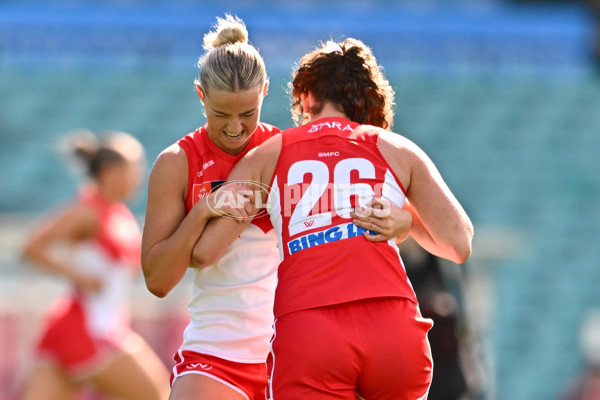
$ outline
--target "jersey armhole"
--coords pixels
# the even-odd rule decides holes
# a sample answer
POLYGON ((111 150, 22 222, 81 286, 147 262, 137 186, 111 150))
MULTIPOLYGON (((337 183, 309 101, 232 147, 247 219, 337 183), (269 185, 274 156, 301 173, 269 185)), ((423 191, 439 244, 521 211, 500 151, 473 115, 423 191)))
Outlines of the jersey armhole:
POLYGON ((385 156, 381 150, 379 145, 380 135, 380 131, 377 135, 377 139, 375 141, 375 147, 381 156, 382 159, 391 175, 392 175, 402 191, 405 197, 407 196, 407 192, 406 189, 396 174, 385 156))
POLYGON ((187 161, 187 181, 185 197, 185 201, 187 212, 193 205, 191 202, 191 198, 193 191, 193 182, 194 178, 191 172, 192 168, 191 164, 193 161, 193 159, 199 159, 199 154, 195 146, 191 135, 188 135, 176 143, 181 149, 184 153, 186 157, 187 161))
POLYGON ((275 161, 273 172, 268 184, 268 187, 271 189, 276 176, 276 171, 277 171, 281 161, 282 155, 286 142, 285 137, 281 131, 279 134, 281 137, 281 141, 280 145, 281 145, 279 153, 277 159, 276 163, 275 161))
POLYGON ((383 158, 383 160, 385 163, 389 172, 394 178, 396 182, 399 186, 403 193, 406 199, 407 195, 407 192, 405 188, 385 158, 383 158))

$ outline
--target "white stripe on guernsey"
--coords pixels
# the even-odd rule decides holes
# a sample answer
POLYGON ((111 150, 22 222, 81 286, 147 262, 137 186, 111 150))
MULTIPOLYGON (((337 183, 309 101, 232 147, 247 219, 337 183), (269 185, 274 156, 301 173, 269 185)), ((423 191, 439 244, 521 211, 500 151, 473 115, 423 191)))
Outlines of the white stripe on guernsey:
POLYGON ((269 398, 268 396, 267 400, 273 400, 273 380, 275 365, 275 355, 273 349, 273 343, 276 338, 277 334, 276 329, 276 325, 277 319, 275 319, 273 323, 273 336, 270 342, 270 352, 272 359, 272 367, 269 375, 268 384, 268 392, 269 398))
MULTIPOLYGON (((403 207, 405 202, 406 198, 405 194, 401 187, 398 183, 395 177, 388 168, 386 171, 383 188, 382 189, 382 197, 390 200, 390 202, 399 207, 403 207)), ((398 258, 403 269, 406 273, 406 268, 400 254, 398 246, 396 244, 396 238, 391 238, 387 243, 395 250, 398 255, 398 258)), ((407 275, 406 279, 414 294, 414 289, 407 275)))
POLYGON ((268 195, 267 203, 271 221, 278 238, 278 247, 280 256, 280 260, 283 260, 284 253, 283 251, 282 228, 281 204, 280 201, 280 190, 278 184, 277 176, 275 176, 273 180, 271 189, 268 195))
POLYGON ((388 168, 385 174, 383 187, 382 188, 382 197, 389 199, 395 206, 402 207, 405 201, 405 194, 392 173, 388 168))
POLYGON ((179 377, 186 375, 192 374, 197 375, 202 375, 219 382, 223 384, 242 395, 246 400, 250 400, 249 396, 242 390, 235 386, 227 382, 222 379, 208 373, 202 371, 198 371, 192 370, 191 371, 187 371, 180 374, 179 377))

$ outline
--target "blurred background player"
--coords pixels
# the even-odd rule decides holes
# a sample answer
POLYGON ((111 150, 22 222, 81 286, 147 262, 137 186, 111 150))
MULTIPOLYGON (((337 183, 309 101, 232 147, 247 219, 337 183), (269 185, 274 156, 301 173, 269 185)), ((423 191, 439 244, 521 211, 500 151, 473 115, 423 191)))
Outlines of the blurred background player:
POLYGON ((132 331, 129 325, 128 310, 130 284, 140 269, 140 233, 136 221, 124 202, 136 193, 143 176, 144 149, 137 139, 124 132, 109 132, 99 138, 89 131, 82 130, 71 134, 68 141, 69 150, 83 162, 91 179, 83 187, 76 201, 68 205, 32 232, 23 249, 24 257, 39 267, 58 275, 71 282, 74 287, 70 295, 57 300, 51 308, 37 350, 36 367, 32 370, 22 394, 21 400, 50 400, 71 399, 84 388, 91 387, 99 394, 131 400, 165 400, 168 394, 168 373, 163 364, 141 337, 132 331))

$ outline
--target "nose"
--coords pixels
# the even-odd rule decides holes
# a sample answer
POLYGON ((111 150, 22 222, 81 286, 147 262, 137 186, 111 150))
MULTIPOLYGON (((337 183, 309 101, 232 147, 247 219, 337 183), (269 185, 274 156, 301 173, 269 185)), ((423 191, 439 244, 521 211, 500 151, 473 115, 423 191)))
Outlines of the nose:
POLYGON ((227 128, 228 132, 235 135, 241 133, 242 129, 243 129, 242 124, 240 120, 236 118, 235 118, 228 121, 227 128))

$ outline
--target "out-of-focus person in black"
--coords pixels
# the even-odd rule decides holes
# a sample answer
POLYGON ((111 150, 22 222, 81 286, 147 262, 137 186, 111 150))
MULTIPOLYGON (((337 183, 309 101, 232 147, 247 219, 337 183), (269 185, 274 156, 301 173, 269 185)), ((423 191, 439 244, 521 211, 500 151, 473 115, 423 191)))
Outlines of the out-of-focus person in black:
POLYGON ((483 395, 482 363, 474 356, 471 332, 464 307, 463 279, 461 265, 443 265, 439 258, 424 250, 410 236, 398 245, 409 278, 415 291, 423 317, 433 319, 434 325, 428 334, 434 364, 432 380, 428 400, 468 400, 481 399, 483 395))

